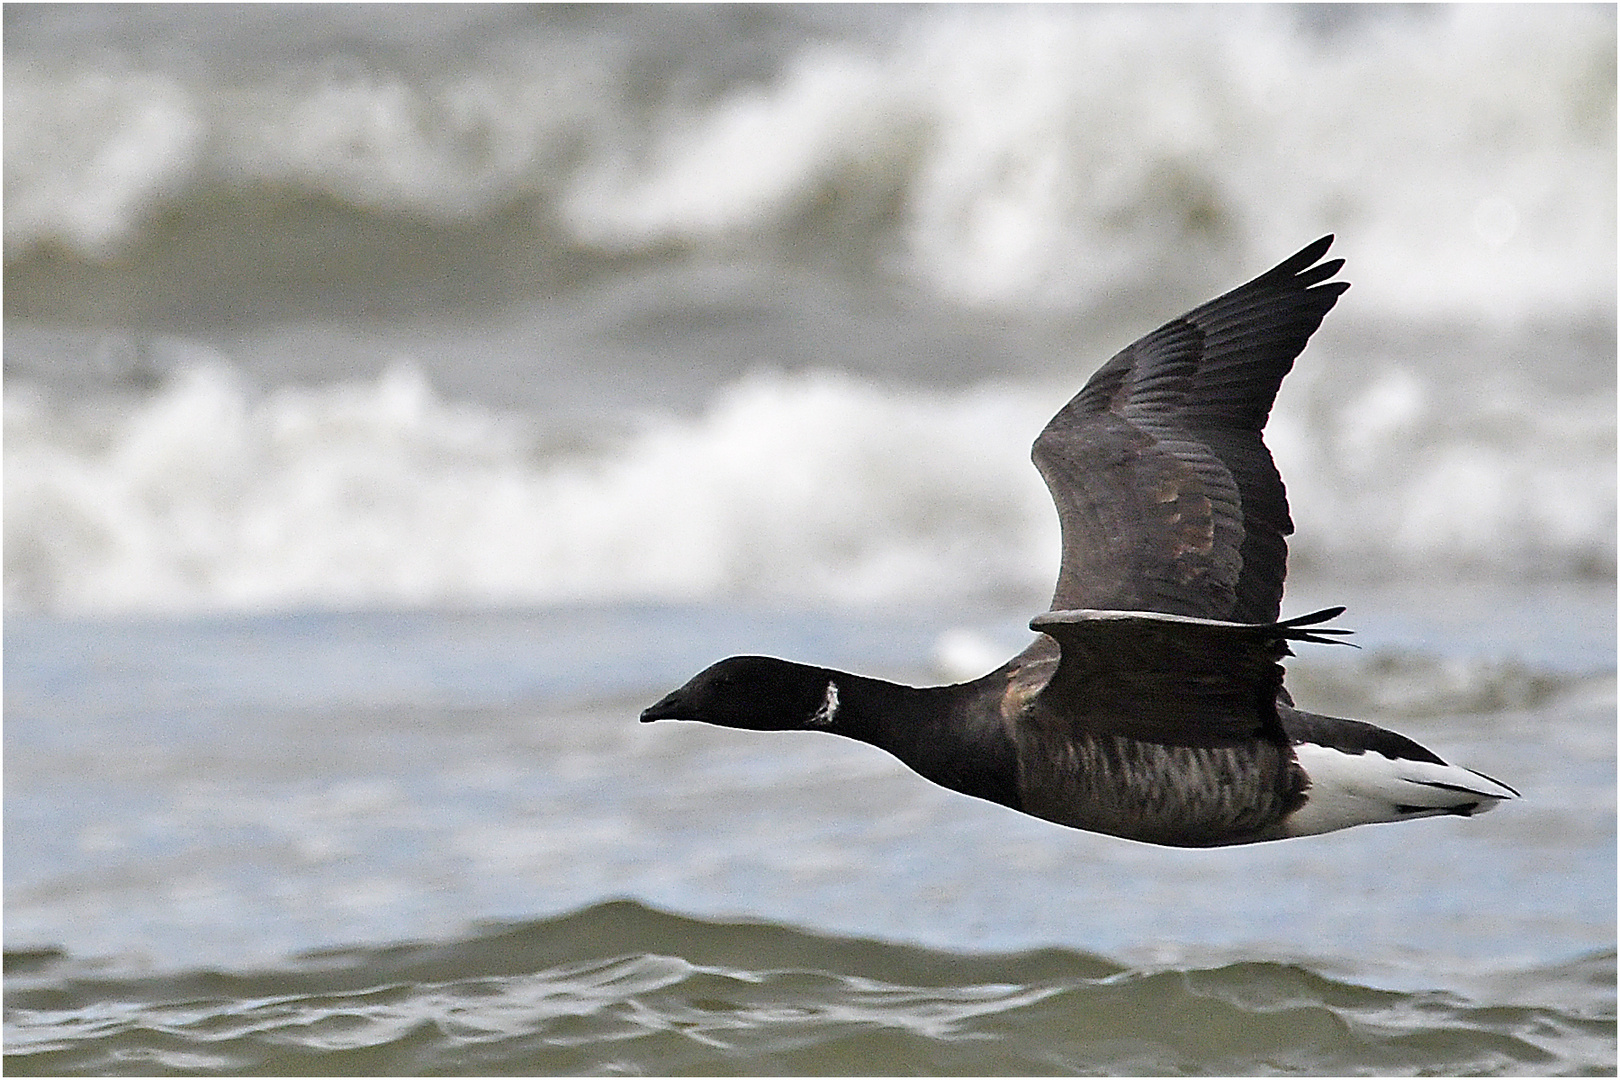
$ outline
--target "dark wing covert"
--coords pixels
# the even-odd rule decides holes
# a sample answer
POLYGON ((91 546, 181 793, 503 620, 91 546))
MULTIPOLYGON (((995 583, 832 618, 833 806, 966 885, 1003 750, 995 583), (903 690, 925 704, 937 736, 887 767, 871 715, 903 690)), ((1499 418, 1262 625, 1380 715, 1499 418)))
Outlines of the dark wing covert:
POLYGON ((1318 625, 1344 612, 1338 606, 1275 623, 1243 624, 1158 613, 1122 611, 1053 611, 1034 617, 1030 626, 1058 641, 1062 659, 1040 695, 1048 715, 1064 718, 1065 724, 1094 735, 1114 735, 1163 744, 1203 746, 1245 742, 1259 737, 1284 746, 1288 741, 1275 707, 1284 673, 1279 661, 1290 652, 1288 641, 1335 643, 1349 630, 1318 625))

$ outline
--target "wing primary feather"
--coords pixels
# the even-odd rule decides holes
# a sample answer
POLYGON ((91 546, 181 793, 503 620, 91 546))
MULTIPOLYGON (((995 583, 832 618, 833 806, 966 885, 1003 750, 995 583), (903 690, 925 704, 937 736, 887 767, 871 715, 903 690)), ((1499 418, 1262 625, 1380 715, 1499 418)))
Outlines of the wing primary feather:
POLYGON ((1354 642, 1344 641, 1341 637, 1355 633, 1352 629, 1337 627, 1323 627, 1316 625, 1337 617, 1347 610, 1342 606, 1334 606, 1273 624, 1280 637, 1291 640, 1323 644, 1339 644, 1359 648, 1354 642))

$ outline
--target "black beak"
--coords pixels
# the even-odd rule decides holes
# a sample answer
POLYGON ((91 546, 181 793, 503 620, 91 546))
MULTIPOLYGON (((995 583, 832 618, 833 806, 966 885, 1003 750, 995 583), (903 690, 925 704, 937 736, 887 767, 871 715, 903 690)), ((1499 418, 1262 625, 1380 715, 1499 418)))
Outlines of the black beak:
POLYGON ((644 723, 652 722, 663 719, 680 719, 680 712, 678 698, 678 692, 672 693, 641 712, 640 721, 644 723))

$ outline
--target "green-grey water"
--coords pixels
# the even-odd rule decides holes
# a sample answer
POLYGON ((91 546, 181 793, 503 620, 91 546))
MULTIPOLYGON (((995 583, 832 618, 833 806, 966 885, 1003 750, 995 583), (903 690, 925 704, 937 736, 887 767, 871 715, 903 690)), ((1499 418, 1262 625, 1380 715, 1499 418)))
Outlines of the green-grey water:
POLYGON ((1239 1074, 1602 1075, 1614 1066, 1613 952, 1573 957, 1561 964, 1495 973, 1471 993, 1377 989, 1297 963, 1246 961, 1207 966, 1127 967, 1101 957, 1057 948, 1002 954, 958 953, 810 934, 772 923, 694 921, 621 900, 544 921, 494 927, 452 942, 310 953, 277 973, 191 973, 141 979, 102 979, 47 954, 8 957, 8 1074, 127 1075, 265 1074, 900 1075, 1239 1074))

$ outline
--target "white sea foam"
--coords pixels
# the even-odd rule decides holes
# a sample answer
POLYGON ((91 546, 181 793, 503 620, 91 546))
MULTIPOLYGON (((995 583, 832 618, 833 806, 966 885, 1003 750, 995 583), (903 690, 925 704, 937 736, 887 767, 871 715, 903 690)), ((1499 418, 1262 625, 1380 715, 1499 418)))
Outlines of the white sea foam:
MULTIPOLYGON (((154 393, 118 406, 55 402, 25 387, 7 387, 5 440, 5 572, 7 609, 75 612, 268 609, 763 597, 812 603, 931 602, 997 594, 1031 606, 1044 600, 1057 571, 1056 517, 1027 453, 1030 442, 1064 394, 993 385, 945 393, 883 388, 846 375, 757 373, 724 389, 699 416, 649 415, 632 434, 559 451, 539 418, 443 401, 410 365, 396 366, 375 382, 251 392, 222 363, 187 370, 154 393)), ((1472 410, 1439 411, 1415 374, 1390 373, 1371 383, 1361 401, 1296 404, 1273 420, 1271 434, 1299 523, 1293 555, 1337 572, 1601 573, 1614 560, 1614 417, 1604 401, 1542 412, 1501 399, 1472 410)))
POLYGON ((838 375, 756 376, 731 387, 699 419, 653 419, 629 441, 590 452, 538 457, 533 422, 445 403, 408 367, 396 367, 375 384, 251 395, 222 368, 196 368, 123 413, 62 415, 37 398, 14 390, 7 395, 6 516, 7 604, 68 610, 183 609, 495 603, 746 595, 884 599, 987 584, 1023 588, 1055 571, 1055 524, 1022 442, 1041 422, 1025 396, 990 389, 951 397, 891 394, 838 375))
POLYGON ((1612 572, 1615 521, 1615 419, 1612 400, 1600 395, 1538 395, 1528 391, 1457 395, 1458 387, 1442 385, 1443 372, 1422 375, 1409 368, 1394 365, 1371 373, 1362 392, 1346 401, 1325 398, 1307 409, 1276 409, 1266 436, 1283 470, 1297 527, 1293 550, 1321 563, 1388 558, 1396 565, 1445 567, 1449 572, 1504 570, 1548 574, 1612 572))
POLYGON ((91 258, 107 258, 120 252, 158 207, 186 192, 201 161, 206 125, 195 103, 181 87, 161 74, 123 71, 47 72, 25 63, 8 65, 5 81, 5 244, 8 257, 41 242, 54 241, 91 258))

